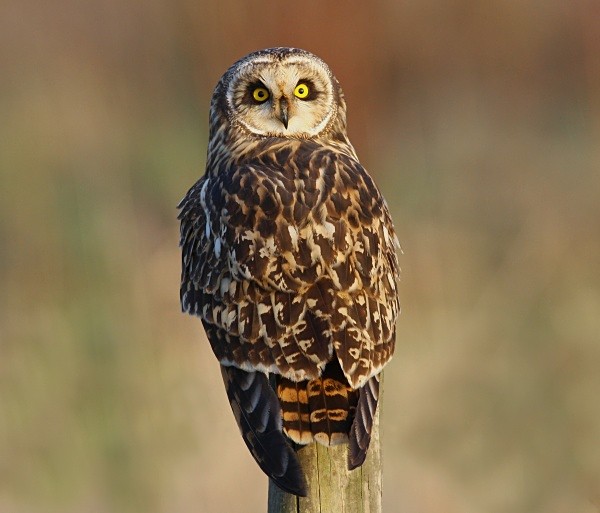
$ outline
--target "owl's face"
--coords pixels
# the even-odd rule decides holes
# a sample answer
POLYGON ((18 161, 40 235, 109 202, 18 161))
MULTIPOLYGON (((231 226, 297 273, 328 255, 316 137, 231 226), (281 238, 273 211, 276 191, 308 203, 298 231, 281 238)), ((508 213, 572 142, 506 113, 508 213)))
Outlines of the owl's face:
POLYGON ((314 55, 300 50, 284 48, 278 48, 251 54, 232 66, 224 76, 222 83, 226 104, 227 116, 233 125, 240 125, 252 133, 261 136, 293 138, 311 138, 323 132, 338 116, 338 104, 343 101, 339 86, 326 64, 314 55))

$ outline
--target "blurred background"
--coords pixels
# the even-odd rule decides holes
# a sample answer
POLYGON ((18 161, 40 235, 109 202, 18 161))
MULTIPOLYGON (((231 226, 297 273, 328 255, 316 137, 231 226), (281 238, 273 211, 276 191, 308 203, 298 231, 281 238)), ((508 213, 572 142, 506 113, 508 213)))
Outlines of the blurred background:
POLYGON ((266 511, 267 482, 244 446, 227 403, 218 368, 198 320, 181 314, 178 301, 180 263, 175 205, 204 171, 209 99, 215 83, 230 64, 250 51, 271 46, 298 46, 317 53, 330 65, 346 92, 351 140, 388 199, 403 248, 402 312, 395 358, 386 373, 383 421, 385 511, 389 513, 592 513, 600 509, 600 3, 595 0, 532 0, 489 2, 478 0, 247 2, 240 1, 8 0, 0 9, 0 513, 227 513, 266 511))

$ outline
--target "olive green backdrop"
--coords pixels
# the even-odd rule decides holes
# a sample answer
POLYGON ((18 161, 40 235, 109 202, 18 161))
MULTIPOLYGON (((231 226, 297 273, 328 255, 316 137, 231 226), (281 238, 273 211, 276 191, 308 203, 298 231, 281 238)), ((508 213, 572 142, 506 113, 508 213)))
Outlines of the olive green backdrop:
POLYGON ((386 194, 403 248, 402 307, 395 358, 386 370, 383 422, 385 512, 390 513, 594 513, 600 505, 600 4, 593 0, 535 0, 488 2, 471 0, 282 2, 129 0, 8 0, 0 9, 0 513, 229 513, 266 511, 267 482, 244 446, 227 403, 218 368, 197 320, 180 314, 178 301, 179 255, 175 205, 204 169, 209 98, 215 82, 232 62, 252 50, 279 45, 304 47, 327 61, 345 89, 349 108, 349 130, 362 161, 386 194))

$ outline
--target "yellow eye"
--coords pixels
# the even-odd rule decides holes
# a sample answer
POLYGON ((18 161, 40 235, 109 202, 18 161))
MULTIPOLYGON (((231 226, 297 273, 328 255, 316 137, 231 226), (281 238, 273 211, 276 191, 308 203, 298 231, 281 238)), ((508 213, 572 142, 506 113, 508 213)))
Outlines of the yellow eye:
POLYGON ((269 98, 269 93, 267 89, 263 87, 256 87, 253 91, 253 97, 257 102, 261 102, 261 103, 265 101, 269 98))
POLYGON ((303 99, 307 97, 309 93, 309 88, 307 84, 303 83, 299 83, 294 90, 294 95, 298 98, 303 99))

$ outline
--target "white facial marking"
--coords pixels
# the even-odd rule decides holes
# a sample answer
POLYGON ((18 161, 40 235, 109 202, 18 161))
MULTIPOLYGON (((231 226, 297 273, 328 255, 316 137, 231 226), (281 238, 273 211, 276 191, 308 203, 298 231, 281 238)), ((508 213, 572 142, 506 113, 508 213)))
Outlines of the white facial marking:
POLYGON ((332 76, 326 65, 319 58, 302 55, 291 55, 280 61, 276 57, 264 56, 253 58, 238 65, 233 74, 226 92, 226 99, 233 120, 254 134, 265 136, 310 138, 317 135, 325 129, 337 113, 337 107, 334 103, 332 76), (251 91, 254 84, 264 86, 269 92, 269 98, 262 103, 252 102, 251 91), (297 98, 294 94, 295 87, 302 81, 306 81, 312 88, 309 99, 297 98), (280 114, 280 100, 286 100, 288 107, 288 122, 286 128, 280 114))

